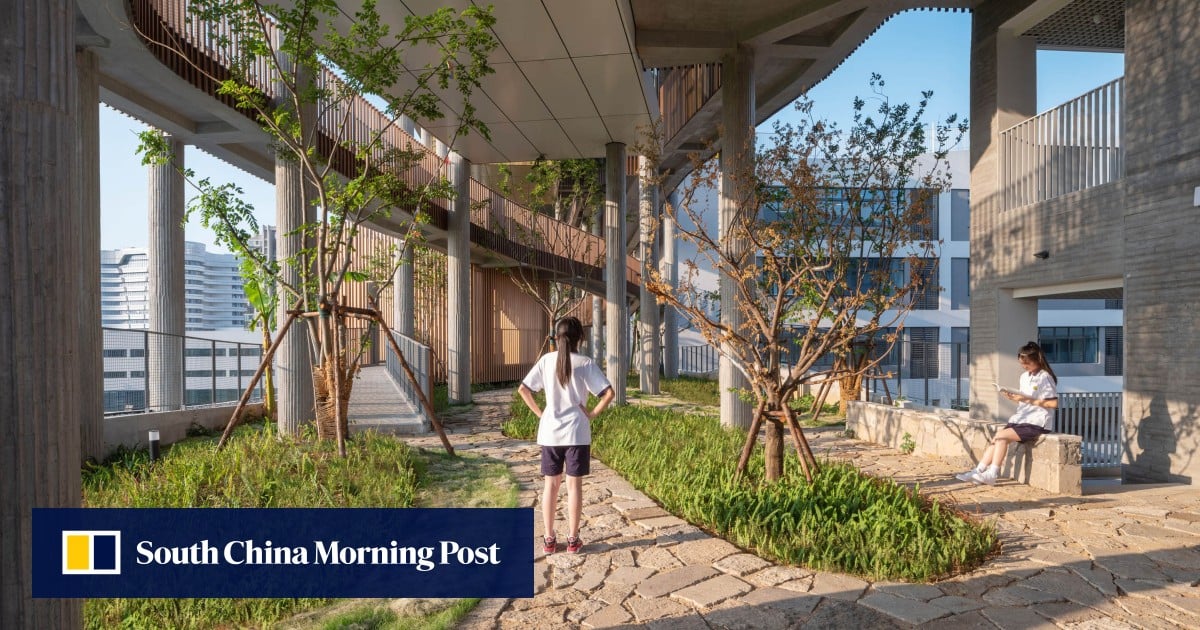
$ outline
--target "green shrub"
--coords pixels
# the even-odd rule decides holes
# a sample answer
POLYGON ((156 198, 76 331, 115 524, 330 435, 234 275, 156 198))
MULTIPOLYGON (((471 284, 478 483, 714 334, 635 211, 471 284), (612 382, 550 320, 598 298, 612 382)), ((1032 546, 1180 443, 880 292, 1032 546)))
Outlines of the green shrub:
MULTIPOLYGON (((865 475, 847 463, 825 461, 812 485, 805 481, 795 457, 786 457, 783 479, 773 484, 763 483, 763 447, 756 448, 743 479, 735 479, 732 472, 745 437, 743 431, 723 429, 710 416, 688 415, 652 407, 627 406, 610 409, 593 423, 593 453, 669 511, 744 548, 785 563, 855 574, 874 579, 921 581, 933 580, 974 568, 996 547, 994 528, 965 519, 937 501, 931 501, 891 481, 865 475)), ((537 420, 515 396, 512 419, 504 426, 507 435, 529 439, 536 434, 537 420)))
MULTIPOLYGON (((216 451, 213 438, 191 438, 166 449, 160 461, 151 465, 146 451, 120 450, 100 466, 90 467, 83 472, 83 505, 87 507, 411 507, 417 482, 413 467, 413 453, 402 441, 368 432, 357 435, 347 443, 347 458, 338 457, 333 441, 297 440, 279 437, 272 424, 240 427, 223 450, 216 451)), ((84 606, 86 628, 193 628, 267 626, 297 613, 327 605, 334 599, 89 599, 84 606)))

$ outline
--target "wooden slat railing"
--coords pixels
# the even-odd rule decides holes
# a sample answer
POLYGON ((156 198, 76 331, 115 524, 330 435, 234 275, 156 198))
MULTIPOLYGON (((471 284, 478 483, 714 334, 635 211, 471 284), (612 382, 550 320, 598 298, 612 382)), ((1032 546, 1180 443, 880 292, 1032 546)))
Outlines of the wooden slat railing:
POLYGON ((707 103, 710 98, 719 92, 721 84, 721 67, 719 63, 676 67, 659 70, 658 92, 662 125, 663 139, 668 143, 699 110, 707 103))
MULTIPOLYGON (((471 241, 520 263, 534 265, 564 278, 580 278, 602 283, 605 242, 597 236, 522 206, 471 180, 471 202, 490 201, 486 209, 472 211, 471 241)), ((227 24, 211 27, 187 12, 187 0, 130 0, 130 16, 137 32, 157 59, 186 81, 230 107, 237 109, 232 97, 216 94, 220 82, 231 77, 229 67, 242 56, 227 24)), ((371 155, 372 166, 384 169, 383 154, 391 148, 425 148, 361 95, 318 104, 318 148, 340 174, 354 176, 363 165, 347 147, 367 144, 380 132, 383 136, 371 155), (337 138, 343 139, 341 146, 334 145, 337 138)), ((410 187, 419 188, 440 174, 446 163, 429 150, 415 167, 397 173, 410 187)), ((275 99, 278 82, 273 65, 260 58, 249 69, 254 85, 269 99, 275 99)), ((442 200, 430 200, 424 209, 435 227, 447 229, 448 210, 442 200)), ((317 78, 319 87, 337 94, 343 84, 331 69, 322 68, 317 78)), ((639 265, 634 257, 627 257, 627 291, 636 294, 640 283, 639 265)), ((246 117, 257 119, 253 111, 239 109, 246 117)), ((271 30, 272 39, 279 42, 279 33, 271 30)))

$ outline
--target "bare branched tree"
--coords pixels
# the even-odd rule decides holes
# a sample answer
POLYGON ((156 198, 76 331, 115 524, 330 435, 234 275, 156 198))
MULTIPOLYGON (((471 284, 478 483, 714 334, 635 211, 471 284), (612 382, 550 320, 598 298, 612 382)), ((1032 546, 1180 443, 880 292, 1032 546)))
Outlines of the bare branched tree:
MULTIPOLYGON (((697 255, 685 261, 678 288, 671 288, 655 270, 649 270, 650 287, 660 301, 674 307, 749 380, 751 390, 743 394, 756 402, 753 421, 736 470, 744 471, 763 422, 767 423, 766 480, 779 479, 783 465, 783 427, 786 423, 795 441, 803 471, 810 478, 818 466, 788 402, 803 384, 871 370, 895 343, 903 317, 926 292, 939 290, 929 272, 939 246, 929 228, 936 195, 948 185, 947 151, 966 130, 953 115, 935 127, 936 152, 923 156, 929 143, 922 120, 931 93, 925 93, 918 106, 893 105, 881 96, 878 109, 869 114, 862 98, 853 103, 853 122, 847 129, 811 119, 811 102, 799 102, 800 123, 776 124, 768 141, 757 147, 751 164, 724 184, 736 197, 736 211, 721 231, 712 194, 721 182, 718 160, 697 161, 679 196, 678 206, 665 209, 678 224, 677 237, 696 246, 697 255), (732 278, 745 324, 736 330, 724 324, 704 298, 713 287, 700 281, 704 270, 732 278), (864 361, 852 360, 859 349, 874 340, 876 348, 864 361), (725 246, 739 240, 748 245, 739 249, 725 246)), ((884 84, 876 75, 870 85, 878 92, 884 84)))

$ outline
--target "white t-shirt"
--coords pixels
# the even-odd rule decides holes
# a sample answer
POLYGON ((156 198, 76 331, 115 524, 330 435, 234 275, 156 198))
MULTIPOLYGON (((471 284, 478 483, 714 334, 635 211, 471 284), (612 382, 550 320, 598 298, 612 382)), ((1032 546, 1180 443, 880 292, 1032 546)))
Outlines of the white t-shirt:
POLYGON ((591 441, 591 432, 589 419, 581 405, 585 404, 589 393, 597 395, 611 386, 604 374, 590 357, 575 353, 571 353, 572 369, 571 377, 565 387, 560 384, 556 376, 558 352, 552 352, 541 357, 521 383, 534 392, 546 389, 546 404, 540 419, 537 444, 547 446, 566 446, 589 445, 591 441))
MULTIPOLYGON (((1041 400, 1058 398, 1055 380, 1044 369, 1035 374, 1031 374, 1027 371, 1022 372, 1020 379, 1020 392, 1028 397, 1041 400)), ((1020 424, 1029 424, 1039 426, 1049 430, 1053 430, 1053 410, 1022 402, 1018 406, 1016 413, 1009 419, 1009 423, 1020 424)))

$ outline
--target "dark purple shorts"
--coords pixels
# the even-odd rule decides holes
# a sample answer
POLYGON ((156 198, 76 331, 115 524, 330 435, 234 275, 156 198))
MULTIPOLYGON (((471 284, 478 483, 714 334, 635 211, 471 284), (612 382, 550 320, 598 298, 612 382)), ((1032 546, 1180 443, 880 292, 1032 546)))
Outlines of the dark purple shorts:
POLYGON ((1009 423, 1004 427, 1014 430, 1019 438, 1020 442, 1025 442, 1035 440, 1042 435, 1050 432, 1049 430, 1036 425, 1020 423, 1009 423))
POLYGON ((548 476, 556 476, 564 473, 564 463, 567 476, 580 477, 590 473, 590 445, 578 445, 576 446, 541 446, 541 474, 548 476))

